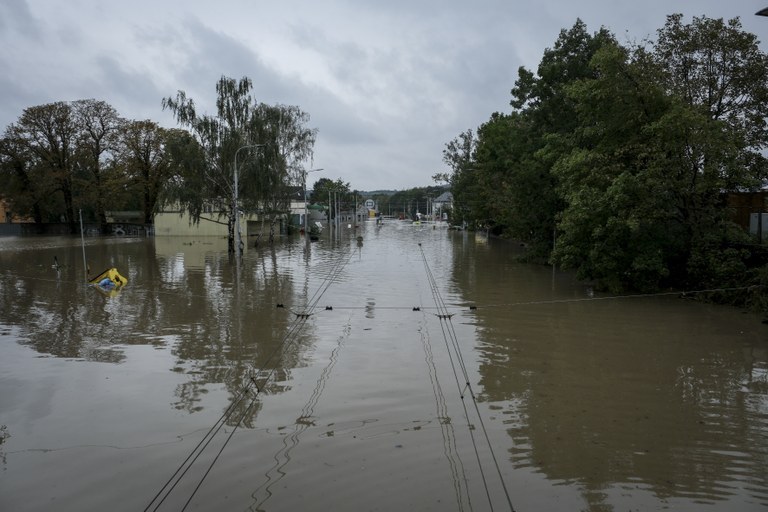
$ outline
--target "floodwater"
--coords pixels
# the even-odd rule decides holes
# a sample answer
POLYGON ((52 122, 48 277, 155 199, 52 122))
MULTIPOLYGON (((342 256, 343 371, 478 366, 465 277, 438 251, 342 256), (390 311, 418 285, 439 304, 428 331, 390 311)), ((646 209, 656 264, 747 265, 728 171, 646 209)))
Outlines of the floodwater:
POLYGON ((569 274, 515 262, 515 244, 395 221, 380 226, 370 223, 332 238, 326 233, 308 248, 299 238, 281 240, 274 246, 249 247, 239 265, 227 256, 225 240, 170 238, 86 238, 84 250, 93 274, 113 266, 130 281, 119 293, 109 294, 84 284, 83 249, 79 238, 0 238, 0 511, 197 510, 288 511, 434 510, 641 511, 756 511, 768 508, 768 328, 757 315, 668 296, 611 298, 595 294, 569 274))

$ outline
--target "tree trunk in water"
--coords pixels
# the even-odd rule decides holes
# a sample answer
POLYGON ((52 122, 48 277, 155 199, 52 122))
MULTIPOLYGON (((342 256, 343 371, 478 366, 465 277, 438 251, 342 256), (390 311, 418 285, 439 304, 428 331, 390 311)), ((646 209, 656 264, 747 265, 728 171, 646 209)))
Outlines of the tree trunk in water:
POLYGON ((78 217, 75 213, 71 188, 69 185, 69 181, 68 179, 63 191, 64 196, 65 208, 67 219, 66 219, 69 225, 69 229, 71 234, 76 234, 79 232, 77 219, 78 217))
POLYGON ((33 217, 35 221, 35 223, 40 224, 42 224, 43 220, 42 211, 40 205, 36 200, 33 206, 33 217))
MULTIPOLYGON (((144 221, 145 224, 151 224, 153 220, 153 206, 148 188, 145 186, 143 197, 143 205, 142 205, 144 221)), ((145 177, 145 183, 147 181, 145 177)))
POLYGON ((228 217, 228 254, 234 254, 235 250, 235 220, 236 210, 232 205, 230 208, 230 213, 228 217))

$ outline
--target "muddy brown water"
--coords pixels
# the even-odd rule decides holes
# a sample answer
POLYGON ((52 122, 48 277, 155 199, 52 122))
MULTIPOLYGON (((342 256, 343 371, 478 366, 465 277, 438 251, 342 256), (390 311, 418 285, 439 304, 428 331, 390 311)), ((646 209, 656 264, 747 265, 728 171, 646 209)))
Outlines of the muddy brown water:
POLYGON ((93 274, 115 266, 130 282, 113 296, 85 285, 80 238, 2 238, 0 247, 0 511, 157 510, 518 510, 607 511, 611 510, 756 511, 768 508, 768 327, 755 315, 669 296, 610 298, 596 294, 569 274, 515 262, 516 245, 463 233, 393 221, 380 226, 370 223, 332 238, 326 233, 308 249, 300 238, 283 239, 274 246, 249 247, 240 265, 228 258, 224 240, 173 238, 86 238, 85 253, 93 274))

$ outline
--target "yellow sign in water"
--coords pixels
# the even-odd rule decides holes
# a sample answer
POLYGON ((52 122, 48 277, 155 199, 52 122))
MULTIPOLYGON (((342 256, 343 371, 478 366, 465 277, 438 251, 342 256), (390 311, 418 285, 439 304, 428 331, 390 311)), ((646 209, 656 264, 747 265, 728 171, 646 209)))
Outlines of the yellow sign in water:
POLYGON ((115 267, 107 269, 97 276, 89 280, 89 283, 97 286, 103 289, 110 289, 108 290, 119 288, 127 284, 128 280, 119 273, 115 267))

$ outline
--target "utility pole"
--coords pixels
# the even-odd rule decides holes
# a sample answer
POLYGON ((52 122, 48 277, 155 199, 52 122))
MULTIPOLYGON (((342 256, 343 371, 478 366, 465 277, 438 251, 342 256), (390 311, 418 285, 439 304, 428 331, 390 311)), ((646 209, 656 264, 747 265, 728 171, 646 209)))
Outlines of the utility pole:
POLYGON ((323 167, 318 169, 304 170, 303 175, 304 201, 304 235, 307 242, 310 241, 309 237, 308 216, 307 193, 306 178, 308 173, 315 172, 323 171, 323 167))

